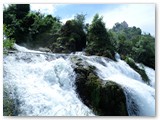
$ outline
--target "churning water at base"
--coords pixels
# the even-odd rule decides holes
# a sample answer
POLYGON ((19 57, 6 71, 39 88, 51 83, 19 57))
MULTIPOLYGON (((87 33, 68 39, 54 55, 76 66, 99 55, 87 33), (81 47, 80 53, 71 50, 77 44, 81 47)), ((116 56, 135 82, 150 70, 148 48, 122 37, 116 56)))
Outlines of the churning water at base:
MULTIPOLYGON (((21 46, 15 45, 15 48, 19 51, 24 51, 10 54, 4 57, 4 85, 10 92, 12 97, 16 100, 18 111, 18 116, 94 116, 94 113, 86 106, 82 103, 75 91, 75 86, 74 84, 76 75, 72 67, 69 57, 75 55, 73 54, 69 55, 51 54, 50 55, 42 54, 38 51, 29 50, 21 46)), ((78 56, 86 61, 91 65, 95 66, 97 74, 101 79, 106 80, 111 80, 121 85, 125 93, 127 101, 127 108, 129 115, 151 116, 155 116, 155 71, 150 68, 144 67, 146 72, 151 81, 150 86, 144 83, 140 75, 131 68, 123 61, 118 58, 118 62, 115 62, 109 59, 102 57, 92 56, 88 57, 80 53, 77 53, 78 56)))

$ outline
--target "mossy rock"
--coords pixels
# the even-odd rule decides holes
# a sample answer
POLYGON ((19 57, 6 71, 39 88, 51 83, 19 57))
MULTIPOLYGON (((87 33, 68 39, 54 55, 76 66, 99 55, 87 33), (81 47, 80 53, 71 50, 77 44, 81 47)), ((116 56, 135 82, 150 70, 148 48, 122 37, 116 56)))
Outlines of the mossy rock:
POLYGON ((81 66, 76 67, 75 69, 76 75, 77 73, 76 79, 76 83, 75 81, 76 86, 76 90, 83 103, 93 110, 93 112, 97 115, 108 116, 106 115, 115 116, 124 116, 128 115, 126 107, 126 100, 125 95, 122 88, 117 84, 108 80, 106 83, 98 77, 94 71, 95 69, 95 67, 89 66, 83 66, 83 64, 81 64, 81 66))
POLYGON ((11 98, 10 94, 9 96, 9 92, 4 86, 3 91, 3 116, 17 116, 18 115, 18 111, 16 107, 15 102, 13 99, 14 98, 11 98))
POLYGON ((100 99, 100 91, 102 83, 102 82, 95 74, 91 73, 90 72, 87 78, 87 80, 85 84, 87 88, 86 92, 89 94, 89 98, 88 98, 91 102, 91 104, 95 110, 99 105, 100 99))
POLYGON ((142 79, 145 83, 149 84, 150 81, 144 69, 140 69, 135 63, 134 60, 128 57, 127 56, 125 60, 128 65, 141 75, 142 79))
POLYGON ((126 98, 122 88, 116 83, 111 81, 107 81, 105 85, 102 88, 100 94, 101 98, 100 100, 100 104, 99 106, 101 109, 102 110, 100 114, 102 115, 117 116, 124 116, 128 115, 126 104, 126 98))

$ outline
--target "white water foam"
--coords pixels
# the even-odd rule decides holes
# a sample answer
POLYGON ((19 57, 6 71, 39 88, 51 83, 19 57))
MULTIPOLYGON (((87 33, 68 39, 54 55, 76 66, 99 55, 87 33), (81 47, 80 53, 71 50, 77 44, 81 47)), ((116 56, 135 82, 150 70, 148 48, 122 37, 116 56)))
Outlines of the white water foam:
MULTIPOLYGON (((4 58, 4 84, 11 92, 13 97, 18 100, 19 116, 94 116, 93 112, 81 102, 76 93, 74 84, 75 80, 75 74, 72 67, 67 55, 57 55, 47 56, 43 54, 31 54, 34 53, 39 53, 39 52, 27 49, 23 47, 17 45, 16 49, 22 52, 10 54, 4 58)), ((96 72, 101 79, 106 80, 111 80, 121 85, 123 89, 126 96, 128 114, 132 116, 136 115, 145 116, 155 116, 155 74, 154 76, 155 71, 147 67, 144 67, 153 87, 150 86, 143 82, 141 76, 136 72, 127 64, 123 61, 117 55, 117 62, 111 60, 103 57, 92 56, 88 57, 80 53, 75 54, 97 68, 96 72)))
POLYGON ((54 59, 49 61, 45 60, 48 59, 43 55, 34 55, 30 53, 16 53, 8 55, 4 59, 4 69, 5 73, 4 78, 4 85, 8 86, 7 88, 11 87, 10 88, 10 93, 11 91, 13 97, 18 100, 19 116, 94 116, 94 115, 90 109, 81 102, 77 95, 75 91, 74 80, 75 82, 75 74, 71 65, 70 61, 62 58, 52 58, 54 59))
MULTIPOLYGON (((155 116, 155 89, 148 85, 143 82, 141 77, 140 76, 140 75, 127 65, 124 61, 120 60, 117 61, 119 62, 115 62, 111 60, 106 60, 102 57, 97 58, 93 57, 91 60, 91 58, 87 59, 87 62, 97 68, 97 71, 96 71, 99 77, 104 80, 110 80, 115 82, 122 86, 123 89, 126 95, 127 100, 127 107, 129 115, 134 116, 136 115, 141 116, 155 116), (94 59, 101 59, 101 61, 99 60, 101 62, 96 62, 99 61, 94 59), (103 65, 102 63, 103 60, 103 65)), ((155 79, 154 75, 150 75, 149 77, 154 81, 155 81, 155 79)))

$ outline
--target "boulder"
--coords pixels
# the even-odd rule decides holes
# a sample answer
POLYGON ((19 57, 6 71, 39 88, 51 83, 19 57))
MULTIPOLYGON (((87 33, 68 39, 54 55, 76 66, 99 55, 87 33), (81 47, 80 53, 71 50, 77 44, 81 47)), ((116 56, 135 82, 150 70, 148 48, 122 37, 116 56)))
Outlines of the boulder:
POLYGON ((76 65, 74 69, 77 75, 76 74, 76 79, 75 83, 76 87, 76 90, 83 103, 91 109, 93 110, 93 111, 96 115, 105 116, 126 116, 128 115, 126 103, 126 99, 125 95, 121 86, 114 82, 110 81, 105 81, 99 78, 94 71, 95 71, 96 68, 83 63, 85 61, 83 60, 75 60, 75 58, 74 57, 74 62, 76 65))
POLYGON ((126 103, 126 98, 122 88, 116 83, 111 81, 107 81, 103 87, 102 88, 100 94, 101 97, 99 107, 100 107, 102 111, 101 110, 101 115, 118 116, 124 116, 128 115, 126 103))

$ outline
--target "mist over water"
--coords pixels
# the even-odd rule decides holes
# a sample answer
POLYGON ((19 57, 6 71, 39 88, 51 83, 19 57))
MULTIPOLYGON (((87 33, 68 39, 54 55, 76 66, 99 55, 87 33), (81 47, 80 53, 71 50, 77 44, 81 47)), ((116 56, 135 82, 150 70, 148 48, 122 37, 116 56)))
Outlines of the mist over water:
POLYGON ((95 115, 87 106, 82 103, 75 90, 76 88, 75 84, 76 73, 75 73, 70 60, 70 57, 75 55, 86 61, 88 63, 96 67, 96 72, 99 77, 105 81, 110 80, 115 82, 122 86, 123 89, 126 96, 128 114, 132 116, 136 115, 145 116, 155 116, 155 71, 152 69, 145 66, 145 70, 150 80, 150 86, 144 83, 140 75, 135 71, 127 64, 123 61, 117 55, 117 62, 111 60, 103 57, 91 56, 86 56, 82 53, 70 54, 71 55, 57 54, 46 54, 42 52, 31 50, 25 48, 17 45, 14 46, 19 52, 12 53, 7 56, 4 56, 3 64, 4 70, 4 74, 3 78, 4 84, 9 90, 13 98, 17 101, 18 113, 19 116, 93 116, 95 115))

